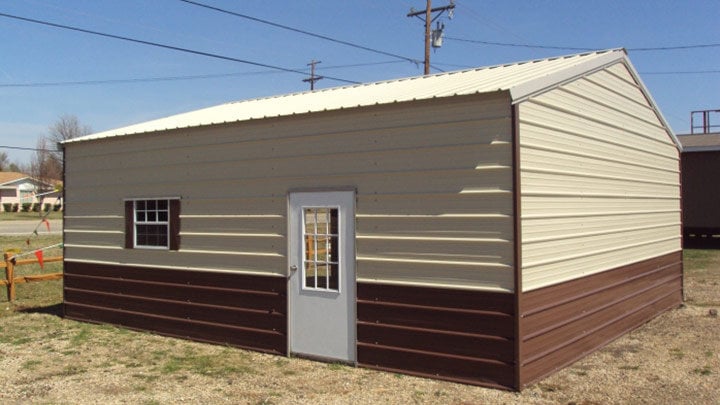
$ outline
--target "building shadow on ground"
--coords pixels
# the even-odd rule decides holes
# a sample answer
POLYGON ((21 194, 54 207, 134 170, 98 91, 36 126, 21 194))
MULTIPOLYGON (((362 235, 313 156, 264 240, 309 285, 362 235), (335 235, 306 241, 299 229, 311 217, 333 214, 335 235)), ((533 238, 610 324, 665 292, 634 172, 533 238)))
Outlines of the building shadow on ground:
POLYGON ((61 303, 51 305, 35 307, 22 307, 16 308, 16 312, 27 313, 34 313, 52 315, 60 317, 63 317, 63 304, 61 303))

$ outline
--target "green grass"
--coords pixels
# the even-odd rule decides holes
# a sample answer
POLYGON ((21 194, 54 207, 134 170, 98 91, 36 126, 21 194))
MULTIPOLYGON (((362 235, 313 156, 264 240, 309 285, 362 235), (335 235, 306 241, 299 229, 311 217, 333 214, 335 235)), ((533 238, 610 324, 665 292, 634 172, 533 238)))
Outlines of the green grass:
POLYGON ((326 365, 328 366, 327 367, 332 370, 342 370, 346 367, 348 367, 344 364, 340 363, 330 363, 326 365))
POLYGON ((74 336, 70 340, 71 345, 75 346, 84 344, 89 342, 91 338, 91 328, 89 324, 82 324, 80 328, 74 336))
POLYGON ((683 252, 684 267, 686 271, 703 270, 716 265, 720 259, 720 251, 709 249, 685 249, 683 252))
POLYGON ((632 366, 630 365, 623 365, 625 366, 620 366, 619 369, 626 370, 630 370, 634 371, 639 370, 640 367, 637 365, 632 366))
MULTIPOLYGON (((16 284, 16 301, 12 304, 8 304, 7 300, 6 287, 0 287, 0 318, 11 315, 16 311, 38 308, 47 308, 62 303, 62 280, 16 284)), ((0 236, 0 251, 5 252, 9 251, 16 252, 32 252, 37 249, 57 244, 62 242, 62 235, 40 235, 0 236), (30 244, 26 243, 29 238, 30 244)), ((15 266, 15 276, 63 272, 63 266, 62 261, 53 263, 45 263, 42 269, 38 263, 15 266)), ((54 248, 44 251, 44 258, 62 256, 62 248, 54 248)), ((0 268, 0 277, 4 279, 6 275, 5 268, 0 268)), ((21 259, 35 259, 35 255, 31 254, 21 259)))
POLYGON ((174 374, 184 372, 216 377, 222 377, 233 374, 255 373, 255 371, 243 353, 231 349, 227 349, 220 353, 212 355, 198 354, 186 351, 184 355, 176 355, 166 356, 164 360, 164 364, 157 369, 161 374, 174 374))
POLYGON ((64 367, 62 371, 58 374, 60 375, 65 376, 70 376, 85 373, 86 369, 78 365, 72 364, 73 365, 68 365, 64 367))
POLYGON ((686 249, 683 253, 684 260, 685 280, 691 285, 690 289, 686 290, 686 297, 687 303, 693 305, 701 307, 715 308, 720 305, 720 296, 716 293, 720 287, 720 249, 686 249))
POLYGON ((30 360, 25 362, 24 362, 22 367, 30 370, 34 370, 38 368, 36 367, 43 363, 41 360, 30 360))
POLYGON ((680 349, 678 348, 674 348, 669 350, 669 352, 671 356, 677 359, 681 359, 685 357, 685 353, 680 349))
POLYGON ((152 374, 146 374, 139 373, 130 375, 134 378, 142 380, 146 382, 152 382, 158 380, 160 377, 158 375, 152 374))
POLYGON ((693 371, 693 373, 698 374, 704 376, 711 375, 712 373, 712 369, 709 367, 711 366, 705 366, 701 368, 695 368, 693 371))

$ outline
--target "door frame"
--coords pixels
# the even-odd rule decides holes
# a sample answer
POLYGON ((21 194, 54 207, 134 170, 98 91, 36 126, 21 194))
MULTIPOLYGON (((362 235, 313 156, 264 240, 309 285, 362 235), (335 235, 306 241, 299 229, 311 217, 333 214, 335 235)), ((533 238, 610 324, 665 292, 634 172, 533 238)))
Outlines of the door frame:
MULTIPOLYGON (((287 204, 287 261, 286 266, 287 288, 287 355, 300 357, 311 358, 325 361, 346 363, 356 365, 357 361, 357 300, 356 243, 356 211, 357 193, 355 187, 341 187, 339 188, 315 188, 293 189, 288 191, 286 200, 287 204), (345 252, 345 258, 340 260, 347 266, 351 266, 350 276, 346 268, 340 275, 340 295, 346 295, 347 303, 348 343, 349 359, 341 359, 305 353, 293 353, 294 324, 297 314, 293 312, 295 302, 294 289, 300 288, 302 269, 296 262, 302 251, 303 234, 293 235, 293 232, 302 232, 302 229, 295 229, 296 225, 292 223, 293 219, 291 195, 312 194, 322 198, 322 194, 345 194, 344 198, 348 199, 349 206, 340 209, 349 211, 346 216, 342 212, 338 215, 340 234, 344 236, 340 241, 341 245, 352 243, 351 249, 340 248, 340 252, 345 252), (298 266, 297 270, 291 271, 293 265, 298 266), (346 217, 345 221, 340 218, 346 217), (297 244, 294 248, 293 243, 297 244)), ((325 206, 329 207, 337 207, 339 205, 331 202, 325 206)), ((322 295, 324 292, 309 291, 314 295, 322 295)))

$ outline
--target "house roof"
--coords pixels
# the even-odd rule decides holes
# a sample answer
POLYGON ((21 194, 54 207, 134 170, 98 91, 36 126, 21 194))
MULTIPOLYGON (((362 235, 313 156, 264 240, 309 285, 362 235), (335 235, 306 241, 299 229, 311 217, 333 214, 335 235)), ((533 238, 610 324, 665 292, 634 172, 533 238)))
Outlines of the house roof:
POLYGON ((709 133, 705 134, 691 134, 679 135, 678 140, 682 143, 682 152, 697 152, 716 151, 720 151, 720 133, 709 133))
POLYGON ((619 62, 626 64, 672 137, 674 136, 628 59, 624 49, 611 49, 600 51, 450 72, 400 79, 332 88, 233 102, 77 138, 63 142, 70 143, 126 135, 227 123, 316 112, 337 110, 418 100, 503 91, 508 92, 514 104, 532 96, 619 62))
POLYGON ((54 186, 61 185, 63 181, 52 179, 47 179, 43 181, 34 178, 27 174, 18 172, 0 172, 0 188, 7 189, 12 189, 16 187, 20 181, 23 181, 36 184, 36 185, 49 186, 54 186))
POLYGON ((23 179, 30 178, 30 176, 26 174, 17 172, 6 172, 2 171, 4 172, 0 172, 0 186, 6 185, 8 183, 14 182, 23 179))

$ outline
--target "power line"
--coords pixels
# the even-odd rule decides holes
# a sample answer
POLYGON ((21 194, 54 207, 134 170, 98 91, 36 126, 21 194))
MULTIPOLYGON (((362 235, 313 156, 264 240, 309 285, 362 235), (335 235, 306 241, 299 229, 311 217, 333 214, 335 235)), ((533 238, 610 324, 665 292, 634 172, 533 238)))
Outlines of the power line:
MULTIPOLYGON (((17 83, 0 83, 0 88, 29 88, 52 87, 94 85, 117 84, 139 83, 173 81, 194 80, 211 79, 252 75, 269 74, 280 73, 276 71, 265 70, 261 71, 231 73, 159 77, 136 78, 118 79, 109 79, 77 81, 39 82, 17 83)), ((720 70, 700 70, 696 71, 672 71, 638 72, 642 75, 668 75, 713 74, 720 73, 720 70)), ((387 64, 398 63, 402 63, 402 61, 388 61, 384 62, 375 62, 333 66, 326 66, 321 70, 326 70, 387 64)), ((476 68, 476 66, 453 64, 441 63, 440 65, 463 69, 469 69, 476 68)))
POLYGON ((545 49, 566 50, 581 51, 590 51, 596 48, 587 48, 569 47, 555 46, 533 45, 529 44, 507 43, 488 41, 477 40, 446 36, 445 38, 450 40, 487 45, 499 46, 516 47, 532 48, 545 49))
MULTIPOLYGON (((89 85, 119 84, 170 81, 192 80, 201 79, 206 79, 228 77, 242 75, 244 73, 230 73, 226 74, 199 75, 185 76, 157 77, 139 78, 117 79, 85 80, 86 81, 69 81, 47 82, 9 83, 0 84, 0 88, 17 88, 40 87, 55 87, 66 86, 89 85)), ((263 72, 254 72, 246 74, 277 73, 276 71, 265 71, 263 72)))
MULTIPOLYGON (((521 41, 527 41, 527 38, 522 37, 512 30, 495 21, 484 14, 476 11, 466 4, 464 0, 455 0, 456 6, 461 10, 463 15, 468 16, 478 21, 482 26, 491 28, 501 33, 505 37, 512 36, 521 41)), ((456 28, 462 29, 460 25, 456 28)))
POLYGON ((674 46, 656 47, 634 48, 627 48, 628 51, 640 52, 647 51, 657 51, 680 50, 692 49, 707 48, 720 47, 720 43, 713 43, 709 44, 700 44, 688 45, 674 46))
MULTIPOLYGON (((0 83, 0 88, 25 88, 48 87, 76 86, 89 85, 121 84, 172 81, 211 79, 252 75, 276 74, 281 72, 273 70, 228 73, 197 75, 174 76, 164 77, 131 78, 121 79, 104 79, 94 80, 72 81, 38 82, 16 83, 0 83)), ((369 66, 388 64, 403 63, 403 61, 383 61, 379 62, 373 62, 352 64, 329 66, 325 66, 322 70, 340 69, 347 68, 369 66)))
MULTIPOLYGON (((446 39, 465 42, 487 45, 511 47, 518 47, 542 49, 564 50, 581 51, 592 51, 599 48, 577 47, 557 46, 530 44, 497 42, 489 41, 477 40, 447 36, 446 39)), ((692 49, 705 48, 720 47, 720 43, 712 43, 708 44, 698 44, 674 46, 652 47, 625 48, 628 51, 638 52, 653 51, 664 51, 673 50, 692 49)))
POLYGON ((667 71, 645 72, 639 72, 640 74, 645 75, 671 75, 694 74, 715 74, 720 73, 720 70, 700 70, 698 71, 667 71))
MULTIPOLYGON (((169 45, 112 34, 104 33, 96 31, 39 20, 8 14, 0 12, 0 16, 27 22, 75 31, 98 36, 158 47, 197 55, 262 67, 292 73, 306 75, 305 71, 293 69, 242 59, 231 57, 169 45)), ((351 84, 359 84, 359 82, 328 76, 324 77, 328 79, 351 84)))
POLYGON ((345 68, 358 67, 378 65, 389 64, 401 63, 403 61, 380 61, 378 62, 371 62, 351 64, 328 66, 326 66, 320 70, 324 70, 337 69, 345 68))
POLYGON ((46 152, 60 152, 60 150, 59 150, 40 148, 20 147, 18 146, 0 145, 0 149, 22 150, 25 151, 46 152))
POLYGON ((422 61, 404 56, 372 48, 323 35, 296 28, 240 13, 190 0, 178 0, 180 1, 189 4, 227 14, 283 29, 299 33, 321 39, 344 45, 363 50, 397 58, 419 65, 422 61))

